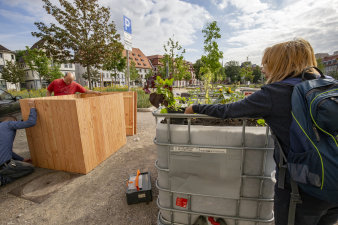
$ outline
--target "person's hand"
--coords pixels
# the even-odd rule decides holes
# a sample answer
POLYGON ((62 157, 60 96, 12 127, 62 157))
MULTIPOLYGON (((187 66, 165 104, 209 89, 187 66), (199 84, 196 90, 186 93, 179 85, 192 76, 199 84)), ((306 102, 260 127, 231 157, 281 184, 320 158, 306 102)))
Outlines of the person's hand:
POLYGON ((33 99, 29 99, 31 100, 28 100, 28 104, 29 108, 35 108, 35 101, 33 99))
POLYGON ((32 164, 32 160, 30 158, 26 158, 22 161, 24 162, 32 164))
POLYGON ((184 113, 187 114, 193 114, 194 112, 192 106, 190 106, 186 108, 184 113))

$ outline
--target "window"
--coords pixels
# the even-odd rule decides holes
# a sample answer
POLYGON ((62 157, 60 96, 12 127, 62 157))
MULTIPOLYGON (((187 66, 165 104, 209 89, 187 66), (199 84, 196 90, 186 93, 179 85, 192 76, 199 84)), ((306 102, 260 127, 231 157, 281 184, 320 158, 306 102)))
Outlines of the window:
POLYGON ((26 74, 27 79, 29 75, 28 74, 28 70, 26 73, 26 74))
POLYGON ((0 66, 0 72, 4 71, 3 70, 3 67, 5 66, 1 65, 0 66))
POLYGON ((14 60, 14 55, 11 55, 12 60, 14 60))
POLYGON ((138 61, 138 58, 135 58, 136 61, 138 61))
POLYGON ((132 53, 133 56, 135 56, 135 53, 132 53))
POLYGON ((138 55, 141 59, 141 55, 139 54, 138 55))
POLYGON ((8 93, 4 91, 0 90, 0 99, 3 100, 13 100, 13 97, 8 93))
POLYGON ((72 63, 70 63, 69 66, 69 68, 72 68, 72 63))
POLYGON ((140 65, 142 64, 138 63, 136 64, 140 65))
POLYGON ((0 54, 0 58, 3 58, 3 56, 1 52, 0 54))
POLYGON ((141 61, 145 61, 142 59, 141 57, 141 61))
POLYGON ((147 64, 143 63, 144 66, 147 66, 145 65, 147 64))
POLYGON ((64 64, 64 68, 68 68, 68 64, 64 64))

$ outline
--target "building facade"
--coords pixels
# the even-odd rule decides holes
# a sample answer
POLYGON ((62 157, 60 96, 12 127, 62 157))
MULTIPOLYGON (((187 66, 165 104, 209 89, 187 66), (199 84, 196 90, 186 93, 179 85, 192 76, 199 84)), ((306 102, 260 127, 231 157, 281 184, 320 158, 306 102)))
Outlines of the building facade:
MULTIPOLYGON (((191 74, 191 79, 188 81, 184 80, 178 81, 174 81, 174 84, 172 85, 179 87, 191 85, 198 85, 201 83, 196 79, 196 75, 194 71, 193 65, 194 64, 188 61, 184 61, 184 62, 187 66, 190 74, 191 74)), ((151 63, 152 67, 153 67, 154 75, 161 75, 160 72, 160 68, 163 67, 163 63, 162 62, 163 56, 161 55, 153 55, 147 57, 151 63)))
MULTIPOLYGON (((328 56, 323 58, 323 63, 325 67, 325 69, 324 73, 329 75, 333 73, 338 73, 338 54, 333 54, 335 55, 328 56)), ((338 52, 334 52, 337 53, 338 53, 338 52)))
MULTIPOLYGON (((135 68, 140 76, 141 83, 138 84, 137 81, 131 81, 131 85, 144 85, 146 80, 146 76, 152 69, 151 64, 148 59, 139 48, 132 48, 131 53, 129 50, 129 65, 131 65, 132 60, 135 64, 135 68)), ((98 68, 99 76, 98 81, 92 83, 94 87, 100 87, 109 86, 113 84, 122 85, 126 85, 126 70, 121 72, 117 72, 117 76, 113 76, 115 72, 99 69, 98 68)), ((86 73, 86 68, 80 65, 81 64, 76 64, 76 78, 81 85, 88 86, 88 80, 83 78, 83 74, 86 73)), ((126 57, 126 50, 123 51, 123 56, 126 57)))
POLYGON ((3 46, 1 44, 0 47, 0 88, 8 90, 9 89, 16 89, 16 85, 12 83, 8 82, 7 82, 3 79, 2 78, 2 73, 1 75, 3 68, 7 65, 5 64, 9 61, 14 63, 16 61, 15 52, 11 51, 3 46))

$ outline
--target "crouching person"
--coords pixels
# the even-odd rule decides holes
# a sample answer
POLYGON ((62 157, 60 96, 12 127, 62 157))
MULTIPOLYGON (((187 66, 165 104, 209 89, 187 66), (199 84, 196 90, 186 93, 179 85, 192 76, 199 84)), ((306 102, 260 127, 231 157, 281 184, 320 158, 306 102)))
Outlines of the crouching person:
POLYGON ((34 171, 34 167, 29 163, 31 159, 25 159, 18 155, 13 152, 13 144, 15 137, 17 129, 22 129, 31 127, 36 124, 37 114, 34 103, 34 101, 28 102, 30 109, 30 114, 28 120, 24 121, 19 121, 14 117, 6 117, 0 124, 0 186, 3 186, 14 181, 19 178, 28 175, 34 171))

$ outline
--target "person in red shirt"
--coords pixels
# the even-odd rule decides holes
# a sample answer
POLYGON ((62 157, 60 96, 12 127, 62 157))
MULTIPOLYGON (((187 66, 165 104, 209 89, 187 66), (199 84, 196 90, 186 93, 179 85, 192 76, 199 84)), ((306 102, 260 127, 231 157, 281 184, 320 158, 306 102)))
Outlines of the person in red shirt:
POLYGON ((67 72, 64 78, 57 79, 53 81, 52 82, 48 87, 47 90, 47 96, 51 96, 52 92, 54 92, 54 96, 66 95, 75 94, 76 92, 85 93, 99 93, 99 92, 88 90, 83 87, 79 84, 74 81, 75 77, 71 72, 67 72))

